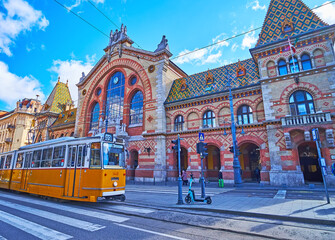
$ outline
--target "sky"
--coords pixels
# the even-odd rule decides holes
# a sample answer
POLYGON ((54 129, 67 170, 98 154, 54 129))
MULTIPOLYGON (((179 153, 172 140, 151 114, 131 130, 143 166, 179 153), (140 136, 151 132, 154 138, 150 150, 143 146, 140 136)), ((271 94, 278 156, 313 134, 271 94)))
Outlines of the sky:
MULTIPOLYGON (((240 0, 236 1, 210 0, 65 0, 57 0, 96 28, 94 28, 64 8, 54 0, 0 0, 0 110, 13 110, 17 101, 24 98, 36 98, 37 93, 43 103, 51 92, 58 78, 63 82, 69 81, 69 88, 73 99, 76 103, 78 96, 76 84, 79 80, 82 72, 88 73, 104 54, 103 50, 109 43, 109 32, 124 24, 127 26, 128 36, 135 42, 132 46, 151 51, 155 51, 164 34, 168 40, 170 50, 173 55, 173 61, 188 74, 193 74, 234 62, 250 58, 249 48, 255 47, 260 30, 226 41, 222 41, 228 38, 258 27, 262 26, 270 0, 240 0), (222 42, 211 47, 206 48, 184 56, 182 54, 207 46, 218 41, 222 42), (99 12, 96 8, 105 14, 108 18, 99 12)), ((335 2, 314 10, 328 24, 335 24, 335 2)), ((311 8, 324 4, 329 1, 323 0, 303 0, 311 8)))

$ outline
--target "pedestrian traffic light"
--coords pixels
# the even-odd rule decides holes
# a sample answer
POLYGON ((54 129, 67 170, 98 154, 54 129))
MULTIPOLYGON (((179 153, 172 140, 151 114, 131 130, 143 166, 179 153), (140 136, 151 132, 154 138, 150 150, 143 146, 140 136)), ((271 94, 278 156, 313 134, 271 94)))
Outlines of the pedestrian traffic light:
POLYGON ((230 148, 229 146, 229 151, 232 153, 234 153, 234 147, 232 145, 230 148))
POLYGON ((178 151, 178 145, 179 145, 178 141, 179 143, 178 139, 170 141, 175 145, 173 147, 172 145, 172 150, 174 150, 178 151))
POLYGON ((208 152, 206 151, 208 151, 207 147, 207 143, 203 143, 202 148, 202 155, 203 157, 207 157, 208 156, 208 152))
POLYGON ((199 155, 202 151, 203 146, 203 142, 198 142, 196 146, 197 150, 197 152, 199 155))

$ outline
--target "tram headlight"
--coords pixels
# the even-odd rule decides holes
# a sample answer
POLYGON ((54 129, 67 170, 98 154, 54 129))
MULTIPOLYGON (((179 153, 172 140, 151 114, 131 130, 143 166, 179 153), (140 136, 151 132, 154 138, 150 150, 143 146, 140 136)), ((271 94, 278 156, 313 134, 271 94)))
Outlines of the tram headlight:
POLYGON ((116 182, 114 182, 113 185, 115 187, 119 184, 116 182))

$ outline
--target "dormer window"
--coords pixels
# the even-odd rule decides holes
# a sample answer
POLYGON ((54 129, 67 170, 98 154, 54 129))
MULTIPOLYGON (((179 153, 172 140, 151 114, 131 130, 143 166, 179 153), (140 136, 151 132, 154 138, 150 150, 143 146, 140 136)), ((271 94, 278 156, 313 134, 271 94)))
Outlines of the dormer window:
POLYGON ((187 85, 185 80, 184 78, 181 82, 180 91, 182 92, 186 90, 187 89, 187 85))
POLYGON ((237 77, 240 77, 245 76, 246 72, 246 70, 244 66, 242 66, 240 60, 238 63, 238 67, 236 71, 237 77))
POLYGON ((213 84, 214 82, 214 78, 212 73, 208 70, 206 78, 206 85, 213 84))
POLYGON ((288 33, 293 31, 294 29, 293 24, 290 20, 286 19, 285 20, 282 25, 282 33, 288 33))

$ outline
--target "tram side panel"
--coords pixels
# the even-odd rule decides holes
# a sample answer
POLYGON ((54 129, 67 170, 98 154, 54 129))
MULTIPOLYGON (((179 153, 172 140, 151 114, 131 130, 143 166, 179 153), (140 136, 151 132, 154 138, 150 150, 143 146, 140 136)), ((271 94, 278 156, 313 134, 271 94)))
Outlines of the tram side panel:
POLYGON ((11 154, 2 155, 0 158, 0 164, 2 165, 2 169, 0 166, 0 188, 10 189, 10 183, 12 175, 12 169, 14 157, 14 153, 9 153, 11 154))

